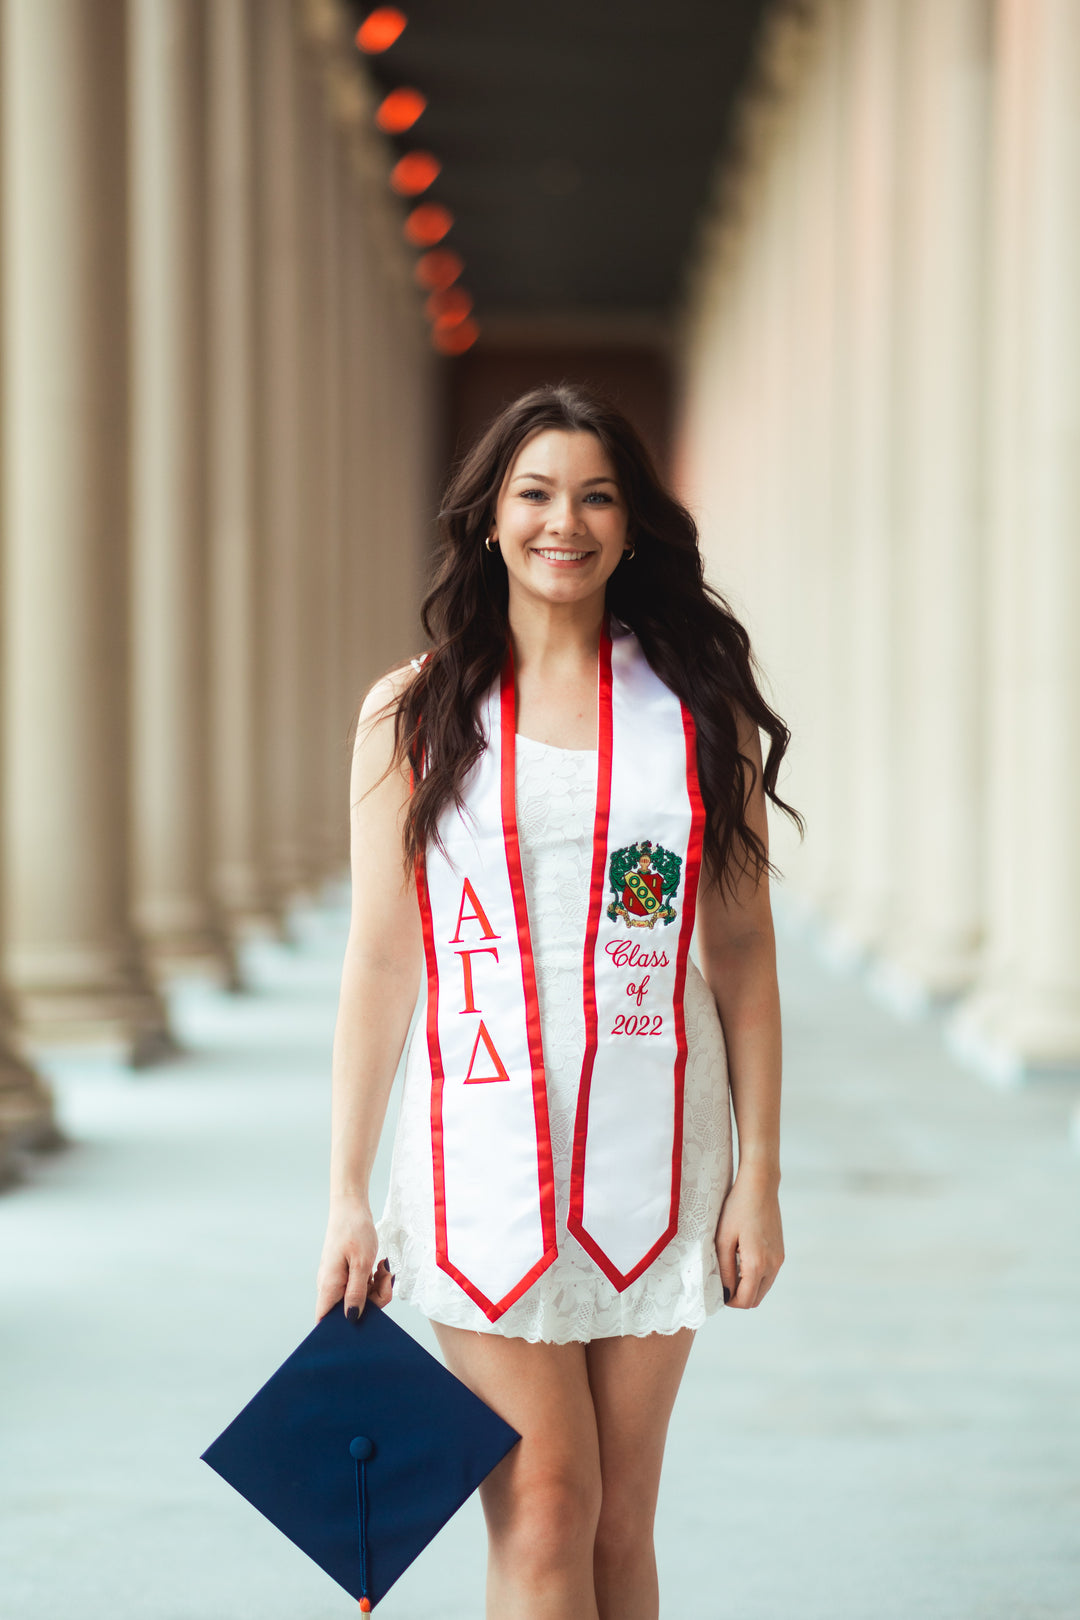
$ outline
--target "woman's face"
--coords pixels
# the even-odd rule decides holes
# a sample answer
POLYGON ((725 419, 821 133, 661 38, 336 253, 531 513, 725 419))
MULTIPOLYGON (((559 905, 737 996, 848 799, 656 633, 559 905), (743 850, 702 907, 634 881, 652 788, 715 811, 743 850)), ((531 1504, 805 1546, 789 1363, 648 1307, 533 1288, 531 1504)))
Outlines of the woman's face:
POLYGON ((620 562, 627 545, 628 514, 611 459, 592 432, 547 429, 526 440, 511 463, 497 500, 494 529, 510 579, 511 602, 516 592, 551 603, 576 604, 603 593, 606 582, 620 562))

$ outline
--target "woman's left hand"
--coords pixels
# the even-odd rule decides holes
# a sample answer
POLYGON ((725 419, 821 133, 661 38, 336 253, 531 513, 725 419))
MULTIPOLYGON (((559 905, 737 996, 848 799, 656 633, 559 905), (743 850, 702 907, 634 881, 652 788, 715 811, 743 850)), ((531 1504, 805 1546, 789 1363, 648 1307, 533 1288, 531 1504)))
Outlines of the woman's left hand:
POLYGON ((738 1308, 750 1309, 757 1306, 768 1292, 784 1260, 782 1226, 775 1178, 763 1179, 747 1167, 739 1170, 722 1208, 716 1236, 716 1249, 727 1303, 738 1308))

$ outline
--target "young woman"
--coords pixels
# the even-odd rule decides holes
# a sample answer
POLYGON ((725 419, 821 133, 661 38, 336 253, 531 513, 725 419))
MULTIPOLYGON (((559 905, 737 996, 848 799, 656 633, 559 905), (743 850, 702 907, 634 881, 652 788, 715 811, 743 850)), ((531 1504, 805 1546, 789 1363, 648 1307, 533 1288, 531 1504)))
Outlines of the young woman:
POLYGON ((488 1614, 501 1620, 655 1620, 659 1605, 652 1530, 667 1424, 695 1331, 721 1303, 756 1308, 784 1260, 779 1204, 780 1015, 768 887, 766 796, 799 821, 774 790, 789 733, 758 692, 746 632, 704 581, 693 519, 663 488, 633 427, 606 401, 563 384, 531 391, 499 414, 454 474, 441 515, 442 551, 422 616, 432 650, 376 684, 360 710, 351 781, 353 906, 334 1047, 331 1211, 319 1276, 318 1314, 341 1300, 352 1315, 396 1292, 430 1316, 449 1366, 524 1436, 480 1489, 489 1533, 488 1614), (376 1228, 367 1191, 387 1100, 423 981, 425 1008, 410 1042, 386 1211, 376 1228), (734 1180, 728 1080, 740 1146, 734 1180), (687 956, 696 921, 699 970, 687 956))

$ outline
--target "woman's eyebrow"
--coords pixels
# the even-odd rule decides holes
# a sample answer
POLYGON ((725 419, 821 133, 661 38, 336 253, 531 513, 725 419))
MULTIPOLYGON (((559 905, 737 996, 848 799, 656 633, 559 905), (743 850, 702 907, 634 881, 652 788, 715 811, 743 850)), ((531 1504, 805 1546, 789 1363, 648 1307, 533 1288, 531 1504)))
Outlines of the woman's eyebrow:
MULTIPOLYGON (((554 481, 547 475, 525 472, 514 475, 514 482, 518 479, 526 479, 534 481, 550 482, 554 481)), ((585 486, 605 482, 616 484, 617 480, 607 475, 601 475, 582 481, 585 486)))

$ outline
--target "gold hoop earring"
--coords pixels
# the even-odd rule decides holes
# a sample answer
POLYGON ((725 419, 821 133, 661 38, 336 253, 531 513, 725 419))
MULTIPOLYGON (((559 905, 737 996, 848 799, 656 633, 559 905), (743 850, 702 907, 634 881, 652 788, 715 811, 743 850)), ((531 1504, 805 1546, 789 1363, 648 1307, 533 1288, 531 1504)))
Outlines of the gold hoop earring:
POLYGON ((623 556, 624 560, 631 560, 636 554, 636 547, 632 545, 628 548, 624 548, 623 556))
POLYGON ((490 535, 485 540, 485 547, 489 552, 494 550, 495 545, 497 542, 497 537, 490 535))

